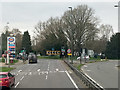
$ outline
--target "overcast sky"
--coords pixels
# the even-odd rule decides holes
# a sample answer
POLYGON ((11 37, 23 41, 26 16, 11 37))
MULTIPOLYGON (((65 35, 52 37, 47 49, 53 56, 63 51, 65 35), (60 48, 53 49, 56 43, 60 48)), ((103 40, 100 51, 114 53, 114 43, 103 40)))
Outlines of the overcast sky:
POLYGON ((106 0, 106 2, 96 2, 99 0, 93 0, 90 2, 87 1, 85 2, 79 0, 79 3, 77 0, 75 1, 68 2, 68 0, 63 0, 60 2, 56 2, 53 0, 52 2, 48 2, 47 0, 44 2, 36 2, 38 1, 30 2, 16 2, 12 0, 9 3, 7 0, 3 1, 0 3, 0 23, 2 19, 2 25, 0 25, 0 31, 1 33, 3 29, 7 22, 9 22, 9 25, 10 29, 15 28, 17 28, 23 32, 27 30, 29 31, 32 36, 32 30, 34 30, 35 25, 40 21, 45 21, 49 19, 51 17, 61 17, 65 11, 69 10, 68 7, 71 6, 74 8, 76 8, 78 5, 85 4, 94 9, 95 10, 95 14, 99 19, 101 24, 109 24, 113 26, 114 32, 118 32, 118 8, 115 8, 114 5, 119 3, 117 2, 119 1, 111 0, 106 0))

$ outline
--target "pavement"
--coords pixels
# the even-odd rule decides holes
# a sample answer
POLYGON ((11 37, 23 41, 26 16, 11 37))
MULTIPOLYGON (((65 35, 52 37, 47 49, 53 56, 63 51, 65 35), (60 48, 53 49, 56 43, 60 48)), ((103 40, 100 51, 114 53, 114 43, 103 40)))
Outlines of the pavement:
POLYGON ((118 67, 116 67, 118 64, 118 60, 113 60, 111 61, 102 62, 90 63, 85 65, 81 68, 85 74, 89 76, 91 78, 97 83, 104 88, 118 88, 119 84, 118 86, 118 74, 119 76, 118 72, 120 72, 120 69, 119 71, 118 67))
POLYGON ((12 70, 11 73, 15 75, 16 80, 15 81, 15 86, 13 86, 11 90, 15 88, 63 88, 75 90, 80 90, 77 88, 87 88, 83 84, 70 68, 62 61, 60 60, 55 60, 41 59, 37 61, 39 62, 38 63, 28 64, 29 63, 25 64, 17 65, 19 66, 15 68, 17 69, 12 70))

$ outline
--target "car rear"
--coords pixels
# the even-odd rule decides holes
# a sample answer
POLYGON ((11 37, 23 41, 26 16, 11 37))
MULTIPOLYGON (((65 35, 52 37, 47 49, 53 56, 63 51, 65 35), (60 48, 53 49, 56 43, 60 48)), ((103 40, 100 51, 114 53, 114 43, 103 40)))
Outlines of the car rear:
POLYGON ((31 55, 29 55, 28 59, 29 57, 29 63, 37 63, 37 57, 33 54, 31 55))
POLYGON ((5 88, 3 87, 7 88, 6 87, 8 88, 10 86, 9 79, 7 75, 7 73, 0 73, 0 87, 5 88))

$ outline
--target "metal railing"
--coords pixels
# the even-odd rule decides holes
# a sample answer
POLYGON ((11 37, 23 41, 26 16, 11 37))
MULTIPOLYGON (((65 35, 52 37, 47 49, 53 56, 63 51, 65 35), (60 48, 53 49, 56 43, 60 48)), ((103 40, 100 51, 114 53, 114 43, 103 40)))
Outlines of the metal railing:
POLYGON ((68 62, 64 60, 64 61, 76 74, 83 82, 86 86, 88 86, 90 90, 106 90, 98 84, 93 80, 81 71, 80 71, 68 62))

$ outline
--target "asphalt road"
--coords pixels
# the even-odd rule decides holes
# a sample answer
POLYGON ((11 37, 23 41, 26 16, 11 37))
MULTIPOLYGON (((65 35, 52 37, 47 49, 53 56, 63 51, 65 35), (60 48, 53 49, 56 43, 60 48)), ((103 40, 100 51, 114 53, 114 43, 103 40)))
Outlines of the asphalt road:
POLYGON ((118 88, 118 68, 115 66, 118 65, 118 61, 108 61, 106 62, 101 62, 91 63, 83 66, 82 68, 83 72, 89 76, 91 78, 97 83, 104 88, 118 88))
POLYGON ((26 64, 18 66, 15 70, 11 71, 11 73, 15 75, 16 80, 15 81, 15 86, 11 88, 74 88, 76 90, 77 90, 76 88, 78 88, 76 84, 72 78, 69 73, 70 72, 66 70, 64 66, 60 60, 48 60, 42 59, 44 60, 38 60, 38 63, 32 64, 26 64))

